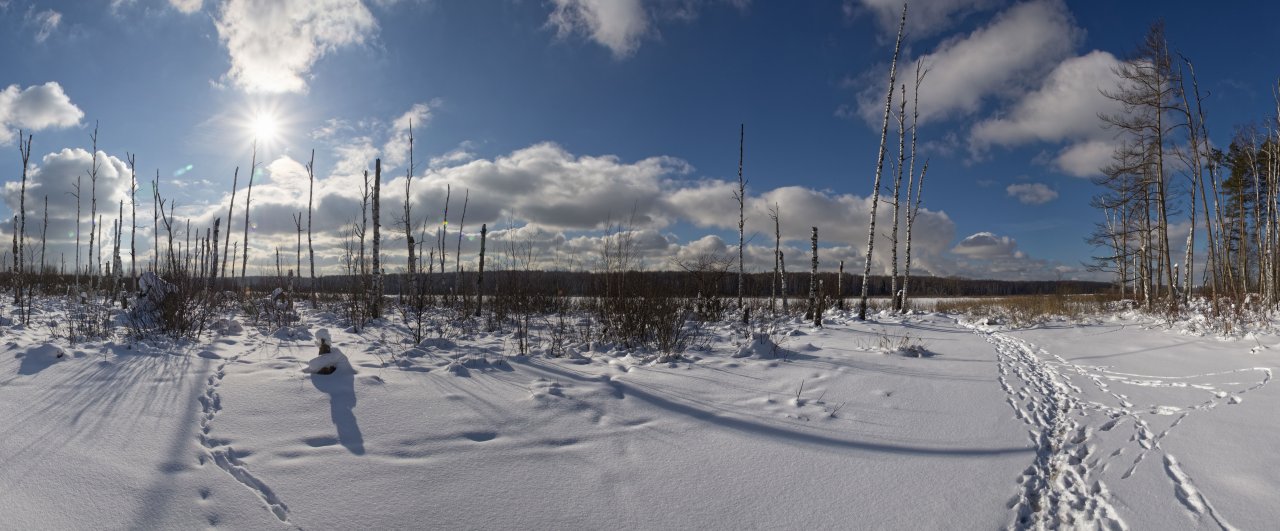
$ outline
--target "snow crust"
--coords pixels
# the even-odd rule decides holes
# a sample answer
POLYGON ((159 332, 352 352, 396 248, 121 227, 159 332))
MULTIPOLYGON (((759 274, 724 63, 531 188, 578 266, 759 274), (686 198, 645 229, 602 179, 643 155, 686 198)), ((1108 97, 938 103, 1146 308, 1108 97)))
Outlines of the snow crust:
MULTIPOLYGON (((707 348, 684 351, 679 359, 613 345, 570 344, 566 357, 516 356, 510 334, 477 332, 413 343, 398 325, 384 320, 355 335, 336 314, 306 310, 288 334, 223 322, 201 342, 115 340, 66 346, 43 328, 2 325, 7 355, 0 356, 0 527, 20 529, 371 528, 767 529, 1214 528, 1267 529, 1280 520, 1280 453, 1271 451, 1280 435, 1280 392, 1270 382, 1280 361, 1280 337, 1263 325, 1232 333, 1202 333, 1209 325, 1166 323, 1129 313, 1015 329, 995 321, 928 313, 857 320, 843 312, 829 312, 822 328, 782 319, 765 335, 730 323, 710 324, 707 348), (909 337, 930 356, 887 355, 878 345, 898 343, 909 337), (333 351, 316 356, 321 341, 333 351)), ((55 319, 61 309, 52 304, 40 311, 55 319)))

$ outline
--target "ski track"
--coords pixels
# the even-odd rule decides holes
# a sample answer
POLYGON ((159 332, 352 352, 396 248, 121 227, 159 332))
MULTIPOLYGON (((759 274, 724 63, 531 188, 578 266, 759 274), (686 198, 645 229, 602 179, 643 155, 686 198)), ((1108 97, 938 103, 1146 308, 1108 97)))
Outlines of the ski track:
POLYGON ((1181 467, 1178 460, 1159 446, 1161 441, 1194 412, 1210 410, 1222 404, 1239 404, 1243 394, 1265 387, 1273 376, 1269 368, 1252 368, 1177 377, 1149 376, 1115 372, 1103 366, 1077 365, 1023 340, 982 327, 970 326, 994 346, 997 354, 999 381, 1016 418, 1029 425, 1031 441, 1037 446, 1036 460, 1019 479, 1022 491, 1008 503, 1015 512, 1012 529, 1076 528, 1127 529, 1126 525, 1109 501, 1111 495, 1099 476, 1108 469, 1109 461, 1136 447, 1136 457, 1120 479, 1128 479, 1151 452, 1161 451, 1166 474, 1173 484, 1175 495, 1193 519, 1208 518, 1222 530, 1236 529, 1218 512, 1181 467), (1210 396, 1205 402, 1186 406, 1157 405, 1137 409, 1125 394, 1111 390, 1113 384, 1158 388, 1190 388, 1204 391, 1210 396), (1127 443, 1104 457, 1094 455, 1097 449, 1088 443, 1092 434, 1113 430, 1123 420, 1131 420, 1134 431, 1127 443), (1207 377, 1262 372, 1262 381, 1234 394, 1209 384, 1195 382, 1207 377), (1117 407, 1082 398, 1083 390, 1071 382, 1071 374, 1085 377, 1099 390, 1115 400, 1117 407), (1154 434, 1143 415, 1178 416, 1166 429, 1154 434), (1095 427, 1089 420, 1103 418, 1095 427))
POLYGON ((267 484, 250 472, 246 465, 237 457, 234 449, 223 441, 210 436, 212 422, 222 409, 221 398, 218 389, 225 375, 227 365, 261 350, 267 344, 264 337, 258 345, 246 352, 224 359, 218 366, 214 373, 208 377, 204 394, 200 397, 201 409, 199 439, 205 450, 205 455, 200 455, 199 464, 203 466, 208 458, 238 482, 255 493, 273 515, 282 522, 287 523, 289 511, 287 506, 267 484))

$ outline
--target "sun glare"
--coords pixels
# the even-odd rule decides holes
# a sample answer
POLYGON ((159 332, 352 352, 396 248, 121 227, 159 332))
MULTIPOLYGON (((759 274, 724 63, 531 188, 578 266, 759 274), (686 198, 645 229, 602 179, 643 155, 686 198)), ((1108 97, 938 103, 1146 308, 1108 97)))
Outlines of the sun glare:
POLYGON ((267 143, 275 139, 279 132, 279 123, 275 116, 265 113, 261 113, 254 116, 251 127, 256 141, 267 143))

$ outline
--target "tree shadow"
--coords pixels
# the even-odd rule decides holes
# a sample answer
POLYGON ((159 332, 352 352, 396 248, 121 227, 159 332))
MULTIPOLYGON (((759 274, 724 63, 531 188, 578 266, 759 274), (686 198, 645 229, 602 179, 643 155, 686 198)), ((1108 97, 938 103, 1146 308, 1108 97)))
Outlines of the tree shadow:
POLYGON ((345 354, 337 347, 333 347, 332 351, 338 359, 334 373, 325 375, 312 374, 311 380, 316 389, 329 395, 331 419, 336 428, 339 442, 353 454, 362 456, 365 452, 363 437, 354 413, 354 408, 357 402, 354 389, 354 370, 345 354))

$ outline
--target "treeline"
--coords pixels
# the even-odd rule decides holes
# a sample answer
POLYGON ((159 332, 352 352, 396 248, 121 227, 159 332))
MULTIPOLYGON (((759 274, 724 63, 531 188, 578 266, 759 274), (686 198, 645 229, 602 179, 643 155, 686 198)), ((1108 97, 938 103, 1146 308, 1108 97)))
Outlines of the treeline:
MULTIPOLYGON (((616 282, 617 273, 570 271, 541 271, 498 270, 485 272, 482 284, 477 282, 477 274, 471 271, 408 275, 401 273, 384 275, 385 296, 393 297, 414 293, 416 281, 423 283, 426 291, 431 294, 472 296, 478 284, 486 295, 500 297, 512 290, 543 296, 594 297, 604 295, 610 282, 616 282), (455 286, 463 287, 455 293, 455 286)), ((974 297, 1028 295, 1093 294, 1114 292, 1114 285, 1103 282, 1066 280, 1060 281, 1011 281, 925 276, 917 276, 912 279, 915 297, 974 297)), ((716 279, 703 279, 697 273, 682 271, 630 271, 623 274, 626 283, 643 287, 643 296, 731 298, 738 294, 737 274, 725 274, 716 279)), ((861 292, 861 275, 846 273, 841 280, 837 273, 821 272, 817 278, 820 292, 827 298, 857 298, 861 292)), ((746 273, 742 281, 744 297, 769 298, 773 273, 746 273)), ((320 293, 340 292, 361 281, 359 275, 330 275, 316 278, 315 291, 320 293)), ((785 296, 797 301, 808 298, 810 273, 787 273, 785 296)), ((867 293, 872 297, 888 297, 893 291, 892 276, 871 276, 867 293)), ((267 291, 281 285, 280 278, 271 276, 251 277, 236 285, 267 291)))
POLYGON ((1171 48, 1162 23, 1154 24, 1131 57, 1115 70, 1121 84, 1103 93, 1117 103, 1118 111, 1100 117, 1116 134, 1112 161, 1095 181, 1103 190, 1091 203, 1104 214, 1088 241, 1106 251, 1092 264, 1092 270, 1113 272, 1120 296, 1134 298, 1147 309, 1175 312, 1186 305, 1194 294, 1208 295, 1215 309, 1240 308, 1238 304, 1221 305, 1223 300, 1261 302, 1269 306, 1280 302, 1280 260, 1280 163, 1280 92, 1276 92, 1276 107, 1262 116, 1262 123, 1239 127, 1226 150, 1211 141, 1203 99, 1191 60, 1171 48), (1171 234, 1171 226, 1188 226, 1188 234, 1171 234), (1182 253, 1173 252, 1181 243, 1182 253))

